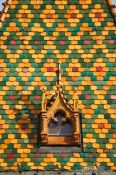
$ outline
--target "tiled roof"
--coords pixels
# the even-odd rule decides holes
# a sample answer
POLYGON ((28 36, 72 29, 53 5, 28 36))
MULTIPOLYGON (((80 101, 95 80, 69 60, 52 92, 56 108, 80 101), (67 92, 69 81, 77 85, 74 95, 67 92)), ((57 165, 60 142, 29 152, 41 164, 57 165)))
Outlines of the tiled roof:
POLYGON ((24 164, 29 170, 38 168, 42 170, 47 170, 52 169, 55 164, 63 165, 65 169, 69 170, 71 169, 76 170, 85 166, 89 166, 97 162, 98 165, 102 165, 109 169, 115 170, 115 160, 116 154, 114 149, 115 137, 114 131, 115 127, 114 121, 115 119, 115 106, 116 94, 115 87, 116 39, 116 27, 109 9, 105 1, 93 0, 17 0, 7 0, 7 4, 5 7, 1 16, 0 43, 0 170, 16 170, 18 163, 24 164), (82 115, 82 126, 83 148, 83 152, 79 153, 54 153, 46 154, 38 153, 37 142, 37 116, 40 110, 41 102, 42 86, 47 86, 48 92, 52 94, 56 80, 56 69, 59 59, 62 66, 61 68, 63 72, 62 77, 62 83, 67 99, 72 101, 72 92, 76 85, 79 102, 79 110, 82 115))

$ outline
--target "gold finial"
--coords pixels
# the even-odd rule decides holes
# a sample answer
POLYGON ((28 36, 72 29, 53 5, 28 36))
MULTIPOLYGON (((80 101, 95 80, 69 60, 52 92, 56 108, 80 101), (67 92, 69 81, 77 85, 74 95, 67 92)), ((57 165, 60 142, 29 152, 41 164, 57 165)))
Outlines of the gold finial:
POLYGON ((62 63, 58 62, 58 69, 56 70, 57 78, 57 87, 60 87, 61 85, 61 72, 62 74, 61 68, 61 64, 62 63))
POLYGON ((45 111, 46 109, 47 100, 46 97, 46 89, 47 88, 43 87, 42 92, 43 92, 42 99, 42 111, 45 111))
POLYGON ((77 91, 77 87, 75 87, 74 90, 75 94, 77 91))
POLYGON ((74 103, 73 102, 74 106, 74 111, 78 111, 78 104, 77 91, 77 87, 75 87, 73 93, 74 91, 73 96, 73 101, 74 103))
POLYGON ((46 91, 46 87, 44 85, 42 88, 42 92, 45 93, 46 91))

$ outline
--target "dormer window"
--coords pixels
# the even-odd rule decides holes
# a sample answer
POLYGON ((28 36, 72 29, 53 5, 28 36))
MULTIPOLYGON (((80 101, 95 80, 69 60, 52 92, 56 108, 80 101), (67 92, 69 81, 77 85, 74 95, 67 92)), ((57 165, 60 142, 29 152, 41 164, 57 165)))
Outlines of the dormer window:
POLYGON ((53 118, 52 117, 48 125, 48 144, 51 145, 59 145, 59 143, 62 145, 67 145, 72 144, 72 137, 73 133, 72 128, 72 124, 70 120, 66 119, 64 114, 63 112, 59 110, 58 113, 57 111, 53 118))
POLYGON ((65 97, 63 92, 62 89, 61 82, 61 78, 60 63, 57 72, 57 77, 58 75, 57 84, 57 89, 51 97, 50 99, 47 98, 46 91, 47 90, 43 89, 42 103, 41 116, 41 129, 40 133, 41 141, 41 145, 46 146, 53 146, 57 145, 58 146, 81 145, 81 132, 80 121, 80 117, 78 109, 78 100, 76 99, 75 90, 74 92, 73 101, 73 105, 71 105, 65 97))

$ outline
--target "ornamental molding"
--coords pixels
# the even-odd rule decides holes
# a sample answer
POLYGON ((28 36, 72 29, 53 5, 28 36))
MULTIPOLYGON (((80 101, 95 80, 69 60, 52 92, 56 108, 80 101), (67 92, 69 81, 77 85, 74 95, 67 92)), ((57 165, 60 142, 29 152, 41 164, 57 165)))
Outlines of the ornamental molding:
POLYGON ((80 144, 80 136, 81 132, 80 121, 80 117, 78 107, 78 101, 76 93, 77 92, 76 88, 73 93, 73 105, 70 104, 64 95, 63 90, 62 92, 61 78, 61 74, 62 72, 60 68, 60 63, 58 63, 58 68, 56 72, 57 76, 57 83, 56 85, 57 89, 51 97, 49 100, 47 97, 47 91, 44 86, 43 91, 42 99, 41 112, 41 140, 43 145, 45 145, 49 144, 48 127, 49 122, 53 119, 55 118, 55 114, 58 112, 63 112, 65 115, 65 119, 66 121, 70 121, 72 125, 73 133, 72 138, 71 136, 72 141, 73 139, 72 144, 80 144))

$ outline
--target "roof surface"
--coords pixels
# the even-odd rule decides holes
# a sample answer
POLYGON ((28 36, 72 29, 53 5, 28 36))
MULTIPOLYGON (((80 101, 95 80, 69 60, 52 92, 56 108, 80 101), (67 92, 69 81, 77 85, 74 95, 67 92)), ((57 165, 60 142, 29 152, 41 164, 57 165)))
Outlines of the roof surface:
POLYGON ((109 169, 115 170, 114 164, 116 155, 114 149, 115 137, 114 130, 115 126, 114 122, 115 114, 115 102, 116 98, 115 85, 116 43, 116 27, 109 9, 105 1, 93 0, 39 0, 11 0, 7 0, 7 4, 1 17, 1 21, 0 38, 0 129, 0 140, 1 144, 0 155, 0 170, 17 170, 17 162, 25 165, 29 169, 36 169, 37 167, 42 170, 51 170, 53 165, 57 163, 64 166, 68 170, 72 169, 76 170, 85 166, 89 166, 95 162, 109 169), (72 103, 72 92, 77 86, 77 93, 74 95, 79 97, 79 110, 82 116, 83 150, 81 153, 61 153, 56 150, 56 154, 51 153, 45 154, 38 154, 37 141, 37 117, 41 107, 42 86, 47 86, 48 94, 53 93, 56 82, 56 69, 59 61, 61 62, 62 76, 62 84, 67 98, 72 103), (50 169, 49 161, 52 164, 50 169))

